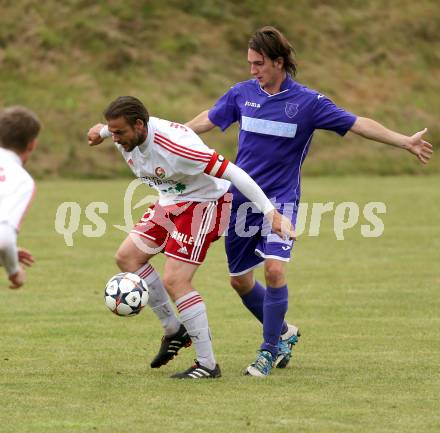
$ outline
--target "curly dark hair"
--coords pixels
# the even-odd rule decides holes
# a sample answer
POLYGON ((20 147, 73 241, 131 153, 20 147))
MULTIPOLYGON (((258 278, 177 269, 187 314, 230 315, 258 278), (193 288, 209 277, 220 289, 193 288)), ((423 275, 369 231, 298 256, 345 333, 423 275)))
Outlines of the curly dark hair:
POLYGON ((133 127, 138 119, 143 121, 146 126, 149 120, 149 114, 146 108, 140 100, 134 97, 130 96, 120 96, 110 103, 104 112, 104 116, 107 120, 111 119, 115 119, 119 117, 124 117, 128 123, 133 127))

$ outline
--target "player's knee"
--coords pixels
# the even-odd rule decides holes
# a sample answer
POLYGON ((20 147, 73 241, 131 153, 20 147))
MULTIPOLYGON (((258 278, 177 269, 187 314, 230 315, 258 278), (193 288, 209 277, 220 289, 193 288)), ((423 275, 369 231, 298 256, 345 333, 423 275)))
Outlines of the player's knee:
POLYGON ((179 274, 178 272, 174 273, 169 272, 165 272, 162 279, 163 284, 168 293, 173 301, 188 293, 193 290, 191 283, 185 276, 179 274))
POLYGON ((124 270, 126 258, 125 259, 124 253, 123 255, 119 249, 115 254, 114 257, 116 263, 120 270, 124 270))
POLYGON ((282 263, 276 262, 272 262, 265 265, 265 279, 268 286, 273 287, 277 287, 281 286, 285 284, 285 276, 284 267, 282 263))
POLYGON ((241 281, 233 277, 230 278, 230 283, 233 289, 240 294, 240 293, 243 289, 243 285, 241 281))
POLYGON ((135 272, 139 267, 139 265, 136 269, 136 264, 133 263, 133 259, 122 249, 118 249, 114 257, 117 265, 121 271, 126 272, 135 272))
POLYGON ((230 283, 233 289, 241 296, 245 294, 251 290, 252 288, 252 282, 250 282, 242 278, 232 277, 230 279, 230 283))

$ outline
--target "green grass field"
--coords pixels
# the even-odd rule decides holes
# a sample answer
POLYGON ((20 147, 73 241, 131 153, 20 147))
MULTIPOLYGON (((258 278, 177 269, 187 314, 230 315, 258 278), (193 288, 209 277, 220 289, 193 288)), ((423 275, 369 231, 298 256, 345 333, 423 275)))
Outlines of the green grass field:
MULTIPOLYGON (((387 206, 387 214, 382 216, 386 229, 382 237, 367 239, 360 236, 361 217, 358 225, 347 231, 345 241, 337 241, 333 232, 331 214, 324 215, 319 237, 304 235, 298 240, 289 269, 290 307, 288 319, 302 328, 303 336, 290 366, 263 380, 241 376, 241 371, 253 358, 260 342, 260 327, 244 308, 229 286, 222 242, 215 244, 194 282, 207 303, 216 354, 223 371, 223 378, 217 381, 183 382, 169 379, 169 375, 188 367, 194 356, 193 348, 186 349, 169 365, 157 371, 149 369, 149 362, 158 348, 161 330, 150 310, 130 319, 115 317, 103 305, 103 285, 116 270, 112 255, 125 234, 112 227, 123 222, 123 193, 129 181, 46 181, 40 183, 37 198, 24 226, 20 244, 32 250, 38 263, 29 271, 29 283, 20 291, 10 291, 4 279, 0 284, 0 432, 5 433, 118 432, 178 433, 253 432, 418 432, 440 432, 440 337, 439 302, 440 201, 439 176, 381 178, 377 177, 305 178, 303 200, 309 203, 355 201, 362 207, 369 201, 383 201, 387 206), (92 224, 82 215, 79 231, 74 236, 74 247, 68 247, 54 229, 55 210, 62 201, 78 201, 83 209, 91 201, 103 201, 109 203, 109 213, 102 216, 107 224, 106 235, 98 238, 85 238, 81 231, 83 224, 92 224)), ((159 270, 162 266, 162 256, 153 261, 159 270)))

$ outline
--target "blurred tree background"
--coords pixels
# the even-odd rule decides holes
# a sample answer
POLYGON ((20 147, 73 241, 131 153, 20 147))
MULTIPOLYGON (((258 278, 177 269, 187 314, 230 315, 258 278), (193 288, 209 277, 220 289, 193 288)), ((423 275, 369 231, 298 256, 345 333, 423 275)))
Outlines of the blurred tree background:
MULTIPOLYGON (((429 128, 428 140, 438 147, 440 139, 440 3, 436 0, 332 0, 252 0, 232 1, 210 0, 110 0, 106 1, 64 0, 60 2, 53 0, 0 0, 0 106, 19 104, 28 106, 38 113, 44 124, 39 150, 28 166, 36 177, 112 177, 129 175, 129 171, 111 144, 91 149, 87 145, 86 134, 89 127, 102 119, 102 110, 115 96, 131 94, 143 100, 152 115, 183 123, 210 106, 235 82, 248 79, 247 40, 257 27, 273 24, 284 32, 296 48, 299 66, 298 81, 327 95, 339 105, 359 115, 372 117, 401 132, 411 134, 425 127, 429 128)), ((428 167, 423 167, 405 152, 349 136, 343 139, 334 134, 320 131, 315 136, 312 149, 304 168, 305 174, 419 174, 440 172, 439 158, 435 156, 428 167)), ((234 160, 237 129, 232 127, 227 133, 213 132, 203 137, 207 143, 234 160)))

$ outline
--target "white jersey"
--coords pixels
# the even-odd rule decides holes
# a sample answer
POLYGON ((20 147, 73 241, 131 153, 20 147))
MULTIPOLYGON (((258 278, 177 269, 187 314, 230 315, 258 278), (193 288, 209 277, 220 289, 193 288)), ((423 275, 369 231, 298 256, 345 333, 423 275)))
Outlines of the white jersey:
POLYGON ((19 156, 14 152, 0 147, 0 224, 4 223, 8 224, 18 232, 24 216, 32 200, 35 189, 35 184, 32 178, 29 174, 22 166, 22 162, 19 156))
POLYGON ((159 192, 159 204, 165 206, 184 201, 193 201, 200 202, 216 200, 225 194, 229 187, 230 182, 221 178, 229 162, 206 146, 200 138, 189 128, 177 123, 152 117, 150 117, 146 141, 130 152, 126 152, 120 144, 115 144, 134 173, 138 177, 146 184, 159 192))

